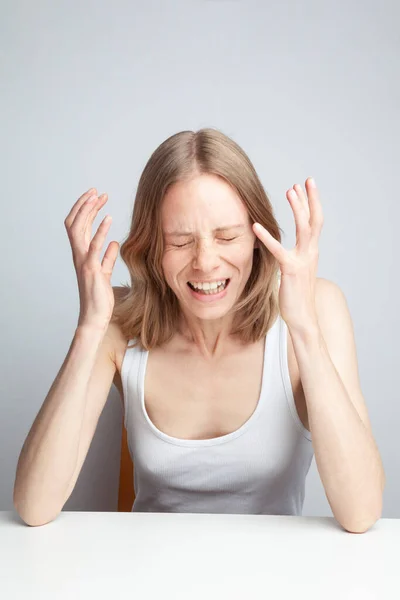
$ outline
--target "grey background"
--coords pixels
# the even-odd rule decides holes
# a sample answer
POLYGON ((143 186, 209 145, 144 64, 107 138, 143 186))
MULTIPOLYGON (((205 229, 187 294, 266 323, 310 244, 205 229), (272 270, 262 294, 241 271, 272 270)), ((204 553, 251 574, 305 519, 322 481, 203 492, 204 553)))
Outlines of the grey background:
MULTIPOLYGON (((400 217, 396 167, 399 163, 399 8, 397 2, 255 2, 243 1, 151 2, 20 2, 1 2, 1 180, 2 186, 1 285, 0 510, 12 510, 12 493, 18 456, 27 433, 69 349, 79 312, 79 297, 72 257, 63 222, 75 200, 92 185, 110 197, 95 221, 93 233, 107 212, 114 217, 104 249, 111 239, 121 241, 127 232, 138 178, 151 153, 166 137, 180 130, 214 126, 233 137, 250 156, 273 203, 279 223, 285 232, 284 245, 291 248, 295 240, 294 218, 284 192, 297 182, 303 186, 307 176, 314 176, 321 193, 325 222, 320 242, 319 276, 338 282, 345 293, 354 323, 362 387, 387 476, 383 517, 400 517, 400 475, 398 366, 399 304, 397 224, 400 217)), ((116 511, 118 485, 122 410, 118 393, 113 386, 75 490, 64 509, 116 511)), ((309 474, 303 515, 332 515, 314 461, 309 474)), ((113 286, 128 281, 128 271, 119 257, 113 273, 113 286)))

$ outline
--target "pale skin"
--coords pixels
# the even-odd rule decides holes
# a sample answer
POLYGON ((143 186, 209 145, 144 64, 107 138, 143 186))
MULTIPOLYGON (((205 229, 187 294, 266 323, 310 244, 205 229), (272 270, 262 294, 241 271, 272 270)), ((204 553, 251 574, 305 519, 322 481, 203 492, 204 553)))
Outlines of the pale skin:
MULTIPOLYGON (((218 178, 204 175, 173 187, 162 203, 162 220, 166 246, 163 264, 165 278, 179 299, 182 312, 181 328, 167 349, 154 349, 150 353, 145 385, 147 413, 158 428, 173 436, 199 439, 228 433, 238 428, 252 414, 259 391, 257 377, 260 366, 259 356, 253 348, 245 354, 248 366, 241 375, 233 359, 239 345, 230 335, 230 320, 228 312, 243 288, 251 269, 254 246, 262 242, 274 253, 281 266, 280 311, 288 326, 288 363, 296 407, 304 427, 311 431, 317 467, 335 519, 348 531, 358 533, 366 532, 381 515, 385 475, 360 386, 353 326, 344 294, 334 282, 315 277, 318 254, 317 242, 323 222, 317 188, 314 192, 307 179, 305 193, 297 183, 287 193, 296 221, 296 248, 290 254, 262 228, 259 232, 249 220, 246 208, 231 189, 218 178), (187 287, 187 281, 220 279, 231 277, 229 294, 219 302, 206 304, 194 301, 187 287), (182 348, 193 356, 192 372, 183 372, 178 358, 182 348), (218 227, 241 224, 241 228, 213 231, 218 227), (171 385, 176 378, 180 384, 172 390, 171 385), (230 390, 224 389, 231 378, 233 383, 230 390), (185 236, 169 235, 178 232, 186 232, 185 236), (166 388, 171 392, 166 403, 166 388), (188 392, 181 393, 186 384, 188 392)), ((117 370, 114 382, 122 394, 120 374, 126 341, 117 335, 115 357, 117 370)))
POLYGON ((262 227, 249 223, 245 208, 228 186, 218 190, 218 203, 214 202, 216 180, 211 176, 201 176, 191 182, 176 186, 164 200, 162 215, 166 247, 163 265, 166 279, 180 301, 183 316, 180 334, 197 349, 204 361, 216 361, 226 353, 232 341, 229 334, 231 321, 226 312, 244 286, 251 269, 251 258, 257 237, 279 260, 281 270, 280 311, 288 326, 300 375, 301 390, 306 406, 318 471, 334 516, 346 530, 361 533, 370 528, 381 515, 385 477, 382 462, 373 436, 365 402, 360 386, 353 326, 344 294, 334 282, 316 277, 318 254, 318 239, 324 222, 318 190, 309 178, 305 181, 306 193, 297 183, 286 193, 292 208, 296 224, 296 248, 289 252, 262 227), (230 276, 230 296, 216 303, 201 304, 193 300, 187 288, 187 281, 208 281, 230 276), (214 228, 240 223, 242 227, 214 233, 214 228), (177 231, 188 235, 171 235, 177 231))
MULTIPOLYGON (((203 175, 171 187, 162 205, 162 225, 165 242, 163 269, 167 281, 179 300, 182 318, 172 340, 151 350, 148 355, 145 388, 145 406, 155 426, 169 435, 187 439, 206 439, 230 433, 243 425, 255 409, 261 391, 262 339, 253 344, 242 344, 231 335, 230 311, 243 289, 251 271, 255 245, 265 244, 280 263, 282 278, 279 295, 280 312, 287 325, 288 367, 296 407, 303 426, 311 431, 317 466, 334 515, 346 530, 356 532, 366 531, 380 516, 385 477, 360 387, 352 323, 343 293, 335 283, 316 277, 318 238, 322 223, 322 213, 317 191, 306 181, 306 196, 298 185, 293 186, 299 196, 290 200, 296 221, 296 248, 289 252, 250 220, 246 207, 233 189, 223 180, 212 175, 203 175), (190 288, 187 282, 230 278, 230 283, 219 299, 197 295, 190 288)), ((79 199, 65 221, 73 252, 81 299, 79 322, 68 354, 37 416, 23 447, 18 464, 14 494, 15 505, 24 520, 33 526, 47 523, 57 515, 72 491, 84 461, 113 378, 122 396, 121 367, 127 341, 118 327, 109 320, 119 288, 111 288, 110 279, 118 248, 117 242, 110 243, 100 264, 100 251, 110 224, 105 219, 90 243, 90 227, 96 214, 108 199, 105 193, 91 204, 86 202, 93 189, 79 199)))
POLYGON ((349 531, 364 532, 371 527, 381 515, 385 477, 381 458, 373 436, 365 402, 360 386, 353 326, 344 294, 335 283, 315 277, 318 257, 318 240, 323 222, 319 191, 310 177, 305 182, 306 194, 297 183, 286 194, 292 207, 296 224, 296 248, 288 252, 261 227, 253 226, 254 231, 279 261, 282 274, 280 290, 280 306, 291 336, 298 366, 307 408, 317 467, 335 518, 349 531))

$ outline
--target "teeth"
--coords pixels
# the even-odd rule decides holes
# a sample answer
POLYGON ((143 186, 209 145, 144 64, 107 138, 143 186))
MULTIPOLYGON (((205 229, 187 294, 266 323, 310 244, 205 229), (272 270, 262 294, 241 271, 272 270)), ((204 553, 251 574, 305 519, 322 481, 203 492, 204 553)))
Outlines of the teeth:
POLYGON ((209 283, 196 283, 189 282, 191 286, 196 289, 200 293, 207 295, 212 295, 220 292, 226 288, 227 282, 229 280, 221 280, 221 281, 209 283))
POLYGON ((227 280, 223 280, 219 281, 210 283, 203 283, 193 282, 191 281, 189 282, 193 287, 197 289, 208 290, 216 290, 221 284, 225 285, 227 280))

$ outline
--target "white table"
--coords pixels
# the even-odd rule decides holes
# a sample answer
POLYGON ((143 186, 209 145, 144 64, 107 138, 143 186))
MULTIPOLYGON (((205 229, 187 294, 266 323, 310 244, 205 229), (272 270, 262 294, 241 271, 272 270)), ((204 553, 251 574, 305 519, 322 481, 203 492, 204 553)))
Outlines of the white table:
POLYGON ((38 527, 27 527, 14 511, 0 512, 0 597, 4 600, 103 600, 157 599, 190 600, 204 599, 233 600, 283 599, 306 600, 400 600, 400 519, 380 519, 370 530, 360 535, 344 531, 332 517, 306 517, 250 515, 167 513, 63 512, 51 523, 38 527))

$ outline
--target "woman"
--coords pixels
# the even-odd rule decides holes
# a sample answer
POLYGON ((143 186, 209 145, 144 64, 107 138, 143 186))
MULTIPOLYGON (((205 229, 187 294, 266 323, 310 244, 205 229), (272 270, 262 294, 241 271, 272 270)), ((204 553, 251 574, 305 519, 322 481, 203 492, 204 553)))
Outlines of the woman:
POLYGON ((291 252, 282 248, 280 231, 268 198, 249 158, 235 142, 215 129, 203 129, 197 132, 183 131, 165 140, 150 157, 139 182, 130 231, 119 252, 130 272, 131 285, 113 289, 109 283, 120 245, 111 241, 100 264, 100 253, 112 219, 104 219, 91 242, 91 224, 107 200, 107 193, 97 197, 93 188, 78 199, 65 221, 77 274, 81 306, 78 324, 69 353, 27 437, 19 459, 13 503, 24 520, 31 525, 47 523, 59 513, 75 486, 112 383, 120 390, 124 408, 124 419, 135 468, 135 511, 210 512, 301 515, 306 478, 313 454, 334 516, 347 531, 365 532, 381 515, 384 474, 360 388, 352 324, 344 296, 336 284, 317 277, 318 245, 323 219, 318 190, 310 177, 304 190, 297 184, 286 193, 296 221, 296 246, 291 252))

